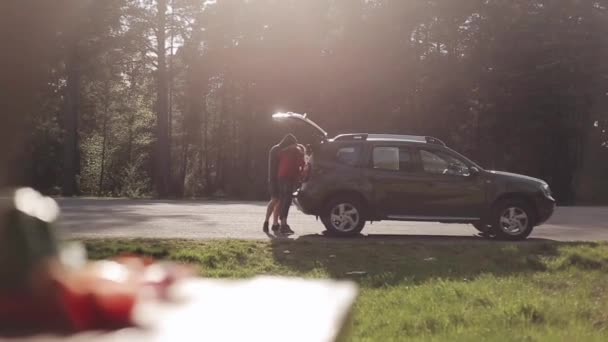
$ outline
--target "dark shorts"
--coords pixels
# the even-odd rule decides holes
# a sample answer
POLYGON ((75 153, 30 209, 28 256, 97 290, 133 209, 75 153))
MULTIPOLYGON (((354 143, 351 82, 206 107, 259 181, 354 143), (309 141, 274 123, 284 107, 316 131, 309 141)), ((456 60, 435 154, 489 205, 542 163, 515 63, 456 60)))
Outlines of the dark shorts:
POLYGON ((278 181, 273 181, 275 182, 269 182, 269 193, 272 199, 278 199, 280 195, 280 189, 278 183, 278 181))

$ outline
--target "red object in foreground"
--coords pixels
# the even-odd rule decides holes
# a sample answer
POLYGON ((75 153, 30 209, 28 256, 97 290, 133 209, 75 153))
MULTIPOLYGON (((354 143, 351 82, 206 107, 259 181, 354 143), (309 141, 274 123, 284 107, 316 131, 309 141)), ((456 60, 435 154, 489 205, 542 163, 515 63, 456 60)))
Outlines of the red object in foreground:
POLYGON ((123 256, 114 261, 102 261, 89 263, 83 270, 68 272, 62 269, 48 270, 51 280, 48 286, 42 286, 37 290, 45 293, 32 293, 25 291, 0 292, 0 334, 16 334, 39 332, 56 332, 69 333, 90 330, 110 330, 133 326, 132 314, 138 293, 145 288, 152 288, 158 299, 166 299, 166 290, 175 280, 189 275, 189 269, 169 264, 164 266, 154 263, 153 259, 130 256, 123 256), (153 270, 155 277, 145 277, 147 270, 153 270))
POLYGON ((112 284, 102 279, 93 278, 85 284, 69 284, 59 281, 55 281, 53 289, 49 291, 52 295, 45 298, 40 298, 28 293, 8 293, 0 294, 0 333, 17 334, 26 334, 39 331, 69 333, 90 330, 106 330, 123 328, 133 325, 131 315, 135 302, 135 291, 125 291, 123 285, 119 283, 112 284))
POLYGON ((66 332, 70 330, 70 325, 64 311, 60 305, 58 298, 49 298, 45 300, 40 298, 35 298, 28 294, 21 292, 13 292, 0 294, 0 332, 12 334, 17 334, 34 330, 35 332, 42 331, 49 331, 66 332))
POLYGON ((96 291, 92 288, 85 287, 79 290, 75 290, 67 286, 63 286, 61 290, 62 294, 62 302, 73 331, 117 329, 132 326, 131 313, 135 303, 135 293, 130 293, 119 289, 120 284, 102 284, 106 281, 101 281, 96 291), (100 292, 99 289, 103 286, 107 286, 114 290, 100 292))

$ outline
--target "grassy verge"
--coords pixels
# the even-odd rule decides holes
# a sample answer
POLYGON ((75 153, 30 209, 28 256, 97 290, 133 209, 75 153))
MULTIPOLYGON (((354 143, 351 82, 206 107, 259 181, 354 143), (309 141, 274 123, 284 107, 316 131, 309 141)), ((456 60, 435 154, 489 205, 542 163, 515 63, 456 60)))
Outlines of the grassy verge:
POLYGON ((608 244, 539 242, 509 243, 442 239, 422 242, 395 242, 380 240, 358 240, 340 241, 319 239, 275 240, 271 242, 232 241, 130 240, 95 240, 86 242, 91 258, 104 258, 123 252, 133 252, 197 265, 202 275, 209 277, 246 277, 262 274, 352 279, 360 284, 361 294, 356 304, 352 332, 353 341, 545 341, 608 341, 608 244), (353 271, 361 271, 354 275, 348 275, 353 271))

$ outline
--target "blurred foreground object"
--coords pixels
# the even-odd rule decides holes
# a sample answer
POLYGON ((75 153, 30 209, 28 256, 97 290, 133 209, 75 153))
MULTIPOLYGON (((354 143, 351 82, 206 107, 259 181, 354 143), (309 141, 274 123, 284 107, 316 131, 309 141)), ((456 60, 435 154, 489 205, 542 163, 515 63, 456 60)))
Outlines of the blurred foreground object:
POLYGON ((67 337, 46 334, 27 338, 8 339, 7 342, 142 342, 254 341, 275 342, 348 342, 352 307, 357 294, 357 288, 354 283, 341 281, 266 277, 260 277, 245 280, 185 279, 175 284, 171 289, 171 296, 179 299, 178 304, 148 300, 141 300, 134 308, 134 322, 143 328, 128 328, 112 332, 102 333, 84 332, 67 337))
POLYGON ((84 247, 77 243, 61 244, 56 234, 56 224, 59 214, 59 209, 55 201, 29 188, 6 191, 0 198, 0 285, 0 335, 21 335, 39 332, 59 332, 66 333, 97 329, 115 329, 134 325, 132 311, 137 300, 149 298, 168 300, 167 288, 176 280, 190 275, 189 269, 171 264, 158 264, 149 259, 132 256, 122 256, 114 260, 87 262, 84 247))
POLYGON ((0 197, 0 210, 2 214, 0 224, 0 289, 7 290, 29 290, 33 282, 31 278, 34 274, 33 270, 39 267, 44 268, 48 265, 43 265, 52 260, 58 253, 57 248, 58 244, 54 232, 54 228, 59 212, 59 208, 53 199, 41 196, 38 192, 28 187, 14 190, 5 191, 0 197))
POLYGON ((282 341, 323 342, 346 341, 347 325, 357 292, 356 284, 350 282, 323 280, 311 280, 262 277, 246 280, 214 280, 193 278, 189 268, 169 263, 159 263, 149 258, 132 255, 123 255, 111 260, 87 262, 84 247, 76 242, 62 243, 56 232, 56 226, 59 210, 55 201, 28 188, 9 191, 1 198, 2 212, 0 227, 0 339, 13 336, 7 341, 81 341, 85 342, 114 341, 136 342, 141 341, 282 341), (93 332, 104 329, 105 333, 93 332))

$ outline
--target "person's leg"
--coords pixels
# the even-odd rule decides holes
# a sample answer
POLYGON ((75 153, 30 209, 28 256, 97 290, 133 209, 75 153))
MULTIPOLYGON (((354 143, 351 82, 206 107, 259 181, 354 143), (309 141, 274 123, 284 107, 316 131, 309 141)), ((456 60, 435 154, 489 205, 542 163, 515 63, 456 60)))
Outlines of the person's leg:
POLYGON ((279 200, 277 206, 278 215, 281 225, 287 224, 286 223, 286 218, 284 212, 285 205, 286 201, 284 187, 284 182, 280 182, 279 186, 280 188, 280 193, 279 200))
POLYGON ((272 214, 273 218, 273 226, 275 226, 279 225, 279 218, 280 208, 279 204, 280 202, 278 197, 276 197, 272 200, 274 200, 273 210, 272 214))
POLYGON ((265 219, 263 225, 263 232, 266 232, 266 234, 269 230, 269 218, 272 214, 275 206, 275 202, 273 198, 271 198, 271 199, 267 206, 266 214, 265 219))
POLYGON ((281 232, 287 234, 292 234, 294 233, 289 226, 287 222, 290 207, 292 202, 293 196, 293 183, 289 182, 284 182, 282 190, 282 196, 281 227, 281 232))
MULTIPOLYGON (((293 202, 293 193, 295 189, 295 182, 294 184, 293 182, 289 184, 288 189, 288 202, 287 207, 285 212, 286 220, 289 215, 289 212, 293 202)), ((289 225, 287 225, 287 227, 290 233, 295 233, 291 229, 289 225)))
POLYGON ((266 222, 266 224, 269 220, 271 215, 273 215, 274 212, 276 207, 276 198, 271 198, 267 206, 266 214, 264 222, 266 222))
POLYGON ((285 222, 287 225, 287 221, 289 213, 293 199, 292 192, 291 190, 285 195, 286 201, 284 210, 285 222))
POLYGON ((281 226, 283 226, 287 224, 287 210, 290 204, 288 196, 289 190, 288 192, 287 182, 280 182, 280 198, 278 206, 279 210, 279 216, 281 224, 281 226))
POLYGON ((274 202, 273 204, 272 213, 273 220, 272 229, 274 232, 278 231, 279 227, 279 220, 278 222, 279 214, 280 192, 278 181, 274 181, 272 186, 271 193, 271 197, 274 202))
MULTIPOLYGON (((272 226, 271 228, 273 232, 277 232, 278 231, 280 227, 279 222, 279 204, 280 202, 279 195, 277 192, 276 196, 271 199, 271 203, 269 203, 269 208, 267 209, 271 211, 268 213, 267 211, 267 215, 271 215, 272 217, 272 226)), ((267 221, 269 218, 268 216, 267 221)))
POLYGON ((273 230, 278 230, 278 212, 277 207, 279 200, 278 192, 279 192, 278 186, 276 182, 269 183, 269 191, 271 198, 267 206, 266 214, 263 226, 263 231, 268 232, 269 221, 271 214, 273 217, 273 230))

